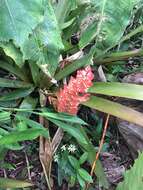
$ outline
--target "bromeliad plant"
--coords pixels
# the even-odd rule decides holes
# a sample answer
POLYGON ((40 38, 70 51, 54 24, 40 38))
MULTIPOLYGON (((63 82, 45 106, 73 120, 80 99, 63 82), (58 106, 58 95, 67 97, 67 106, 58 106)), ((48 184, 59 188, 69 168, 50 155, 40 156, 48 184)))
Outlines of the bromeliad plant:
MULTIPOLYGON (((143 31, 142 25, 124 36, 124 33, 126 28, 132 20, 133 13, 135 12, 134 7, 140 7, 141 0, 117 0, 111 1, 103 0, 99 1, 93 0, 59 0, 58 2, 46 0, 41 1, 37 0, 12 0, 2 0, 0 3, 0 67, 2 72, 0 72, 0 127, 0 148, 2 161, 8 149, 21 149, 19 142, 26 140, 31 140, 40 136, 40 159, 46 178, 49 189, 51 188, 50 177, 52 159, 63 137, 63 131, 74 137, 82 148, 88 154, 87 161, 92 165, 96 152, 94 146, 90 141, 82 125, 88 125, 76 116, 79 108, 79 103, 87 106, 137 124, 143 127, 143 114, 121 104, 99 97, 100 94, 111 96, 116 96, 143 100, 143 87, 139 85, 125 84, 109 82, 93 82, 94 76, 91 66, 96 67, 101 64, 108 64, 134 56, 140 56, 143 54, 142 49, 122 52, 122 51, 117 52, 116 47, 138 33, 143 31), (52 140, 49 135, 50 126, 47 121, 50 121, 59 127, 52 140), (50 102, 54 106, 51 108, 50 102), (39 123, 37 119, 39 116, 39 123)), ((6 188, 19 187, 26 187, 33 184, 0 178, 0 187, 5 189, 5 184, 8 184, 6 188)), ((109 185, 103 171, 100 161, 97 161, 96 174, 101 185, 108 189, 109 185)))

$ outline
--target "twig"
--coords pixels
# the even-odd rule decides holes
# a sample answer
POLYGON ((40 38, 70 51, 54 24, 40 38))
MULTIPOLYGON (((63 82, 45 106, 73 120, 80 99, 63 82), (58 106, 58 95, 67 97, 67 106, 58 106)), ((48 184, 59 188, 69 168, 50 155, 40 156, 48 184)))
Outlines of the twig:
MULTIPOLYGON (((7 174, 5 169, 3 169, 4 177, 5 178, 7 178, 7 174)), ((6 190, 12 190, 10 188, 6 188, 6 190)))
POLYGON ((55 154, 55 153, 58 148, 60 144, 62 139, 63 139, 63 135, 64 135, 63 129, 59 128, 58 128, 52 140, 52 146, 53 154, 55 154))
MULTIPOLYGON (((98 159, 103 146, 106 133, 108 125, 110 115, 108 114, 106 119, 103 131, 102 137, 100 143, 99 148, 94 161, 92 167, 90 174, 92 177, 93 175, 93 174, 96 168, 96 164, 98 159)), ((86 187, 86 190, 88 190, 90 184, 88 183, 86 187)))
POLYGON ((25 155, 26 162, 27 166, 28 178, 31 182, 31 175, 30 170, 30 166, 27 154, 26 155, 26 151, 24 151, 25 155))

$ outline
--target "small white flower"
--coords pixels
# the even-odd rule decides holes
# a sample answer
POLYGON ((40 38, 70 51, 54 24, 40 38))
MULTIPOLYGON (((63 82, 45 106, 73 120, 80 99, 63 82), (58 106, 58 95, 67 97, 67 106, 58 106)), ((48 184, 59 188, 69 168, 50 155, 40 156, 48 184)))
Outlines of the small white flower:
POLYGON ((59 157, 56 153, 53 158, 54 160, 54 162, 58 162, 59 161, 59 157))
POLYGON ((51 80, 51 83, 56 84, 57 84, 57 79, 56 81, 53 77, 51 80))
POLYGON ((70 144, 68 148, 68 151, 72 153, 74 153, 77 149, 75 145, 74 144, 70 144))
POLYGON ((64 150, 65 152, 67 148, 66 145, 63 145, 61 148, 62 153, 64 150))

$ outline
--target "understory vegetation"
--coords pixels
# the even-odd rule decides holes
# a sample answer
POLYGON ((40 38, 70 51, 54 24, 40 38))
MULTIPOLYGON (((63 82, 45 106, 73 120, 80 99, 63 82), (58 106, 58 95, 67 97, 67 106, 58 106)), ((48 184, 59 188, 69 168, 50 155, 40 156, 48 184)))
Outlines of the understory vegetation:
POLYGON ((143 136, 143 131, 137 134, 132 133, 133 128, 140 132, 143 126, 143 85, 143 48, 143 0, 43 0, 0 0, 0 7, 0 190, 8 189, 67 190, 143 190, 142 178, 143 174, 142 166, 143 158, 143 139, 138 135, 143 136))

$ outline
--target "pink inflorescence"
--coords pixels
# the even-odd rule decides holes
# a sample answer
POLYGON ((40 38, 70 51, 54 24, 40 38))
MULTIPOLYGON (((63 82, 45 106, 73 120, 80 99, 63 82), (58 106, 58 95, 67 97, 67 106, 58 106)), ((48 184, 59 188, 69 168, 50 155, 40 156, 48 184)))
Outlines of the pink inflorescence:
POLYGON ((84 101, 88 100, 89 96, 89 94, 87 94, 87 89, 93 85, 92 81, 94 77, 90 66, 88 66, 85 68, 77 71, 77 74, 75 78, 73 77, 70 78, 68 85, 64 85, 64 88, 59 91, 57 99, 57 108, 58 112, 63 112, 75 115, 77 114, 79 104, 84 101))

